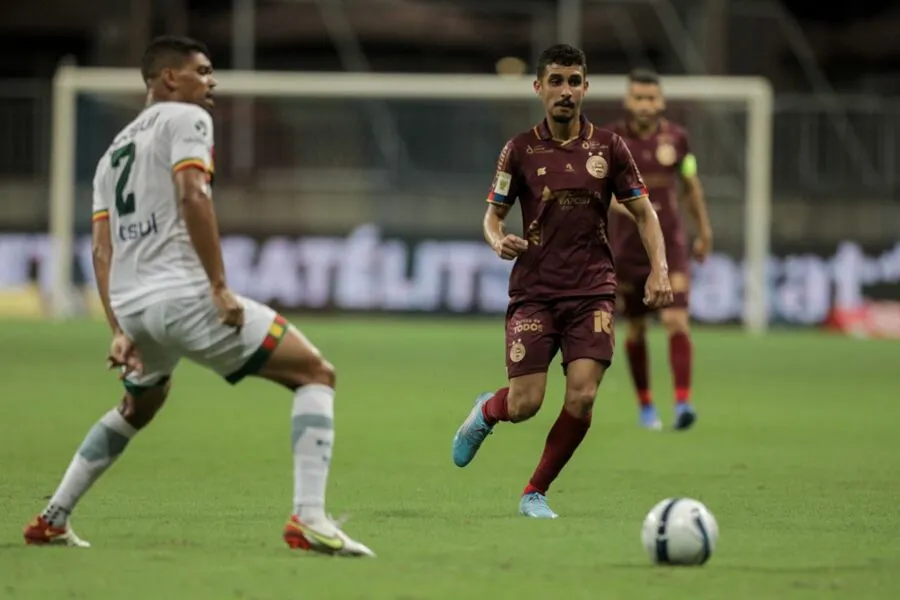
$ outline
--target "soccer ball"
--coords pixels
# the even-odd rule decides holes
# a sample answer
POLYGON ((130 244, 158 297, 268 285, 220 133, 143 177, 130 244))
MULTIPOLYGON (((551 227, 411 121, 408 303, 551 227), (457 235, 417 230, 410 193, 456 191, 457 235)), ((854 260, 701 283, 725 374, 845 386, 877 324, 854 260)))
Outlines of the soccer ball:
POLYGON ((655 505, 644 519, 641 536, 643 545, 650 558, 655 564, 666 565, 701 565, 707 562, 715 549, 718 536, 718 525, 715 518, 705 505, 696 500, 688 498, 668 498, 655 505))

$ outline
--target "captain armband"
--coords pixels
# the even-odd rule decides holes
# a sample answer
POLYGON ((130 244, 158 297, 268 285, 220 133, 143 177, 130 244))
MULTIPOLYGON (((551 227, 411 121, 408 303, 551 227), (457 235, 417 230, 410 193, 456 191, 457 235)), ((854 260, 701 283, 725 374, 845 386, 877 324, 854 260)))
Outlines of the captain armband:
POLYGON ((680 166, 680 172, 683 177, 692 177, 696 175, 698 171, 696 157, 691 153, 687 153, 683 159, 680 166))

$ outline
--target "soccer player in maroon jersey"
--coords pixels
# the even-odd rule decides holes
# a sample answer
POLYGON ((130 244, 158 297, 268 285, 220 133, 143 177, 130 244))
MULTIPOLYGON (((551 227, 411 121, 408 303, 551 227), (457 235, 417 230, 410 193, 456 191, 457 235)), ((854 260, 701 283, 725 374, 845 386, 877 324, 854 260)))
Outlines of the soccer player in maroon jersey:
MULTIPOLYGON (((620 135, 628 146, 649 190, 664 233, 674 298, 673 305, 660 309, 659 316, 669 335, 669 355, 675 391, 676 412, 674 428, 680 431, 689 428, 696 421, 696 413, 690 403, 692 364, 692 347, 689 335, 689 314, 688 309, 690 261, 685 232, 678 208, 679 182, 683 188, 698 235, 693 244, 693 255, 703 261, 712 249, 712 234, 703 191, 697 172, 697 163, 691 151, 686 129, 662 117, 665 103, 658 74, 647 70, 635 70, 630 74, 625 104, 628 119, 606 126, 620 135)), ((627 321, 626 351, 631 374, 639 399, 641 424, 650 429, 662 429, 651 397, 646 333, 648 316, 654 309, 643 302, 641 292, 652 267, 644 253, 640 234, 628 210, 614 202, 610 216, 610 237, 614 253, 620 305, 627 321)))
POLYGON ((617 134, 596 127, 581 114, 581 104, 588 87, 583 51, 567 45, 556 45, 544 51, 539 60, 534 88, 545 108, 545 120, 511 139, 501 151, 483 222, 485 239, 503 260, 516 260, 510 279, 510 300, 506 317, 506 359, 508 386, 479 396, 472 411, 454 436, 452 457, 456 466, 466 467, 499 421, 519 423, 535 416, 543 402, 549 365, 560 349, 566 384, 563 408, 548 436, 540 461, 521 497, 519 512, 528 517, 556 518, 545 499, 548 489, 588 432, 596 393, 614 352, 613 321, 616 285, 612 253, 607 238, 607 218, 613 194, 636 220, 651 267, 642 301, 654 308, 668 305, 672 300, 662 232, 640 174, 624 142, 617 134), (517 199, 522 209, 524 236, 505 233, 503 222, 517 199))

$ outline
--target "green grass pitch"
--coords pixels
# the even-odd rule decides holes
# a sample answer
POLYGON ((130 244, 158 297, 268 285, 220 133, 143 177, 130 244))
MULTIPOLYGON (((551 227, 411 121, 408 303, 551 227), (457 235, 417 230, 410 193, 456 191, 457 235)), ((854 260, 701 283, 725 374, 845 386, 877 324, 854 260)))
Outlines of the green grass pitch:
MULTIPOLYGON (((349 561, 289 552, 279 537, 292 494, 288 393, 257 379, 233 388, 188 363, 178 369, 168 406, 84 500, 73 518, 77 531, 95 545, 89 550, 24 547, 20 529, 44 504, 86 430, 121 394, 114 375, 103 371, 107 334, 101 323, 0 322, 0 362, 3 374, 0 420, 0 598, 113 600, 176 599, 204 600, 301 598, 396 600, 483 598, 756 600, 798 598, 900 598, 900 348, 896 343, 852 340, 811 332, 777 332, 758 340, 734 330, 697 330, 695 337, 695 400, 700 416, 697 428, 685 434, 646 432, 637 428, 635 404, 622 352, 603 383, 591 433, 550 493, 560 519, 542 523, 517 516, 518 496, 531 473, 561 401, 562 379, 555 365, 545 408, 533 421, 518 426, 500 425, 471 466, 458 470, 450 461, 450 439, 477 393, 504 383, 502 321, 481 322, 298 317, 294 320, 337 366, 336 447, 327 503, 334 514, 351 513, 347 531, 370 545, 380 556, 373 561, 349 561), (719 520, 721 535, 717 552, 703 568, 652 568, 638 540, 641 521, 653 503, 672 494, 704 500, 719 520)), ((651 343, 656 398, 667 424, 671 419, 671 389, 664 337, 656 330, 651 343)))

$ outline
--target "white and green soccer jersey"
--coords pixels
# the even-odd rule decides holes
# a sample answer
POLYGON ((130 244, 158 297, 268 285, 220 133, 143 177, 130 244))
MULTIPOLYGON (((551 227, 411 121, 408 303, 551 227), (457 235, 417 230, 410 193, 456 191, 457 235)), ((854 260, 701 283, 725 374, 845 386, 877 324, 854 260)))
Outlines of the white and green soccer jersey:
POLYGON ((109 219, 113 250, 110 278, 111 305, 116 314, 134 314, 161 300, 198 295, 208 290, 208 280, 183 221, 174 183, 174 173, 187 168, 203 169, 211 185, 213 170, 213 124, 209 114, 197 105, 175 102, 152 104, 118 134, 98 164, 93 183, 93 220, 109 219))

